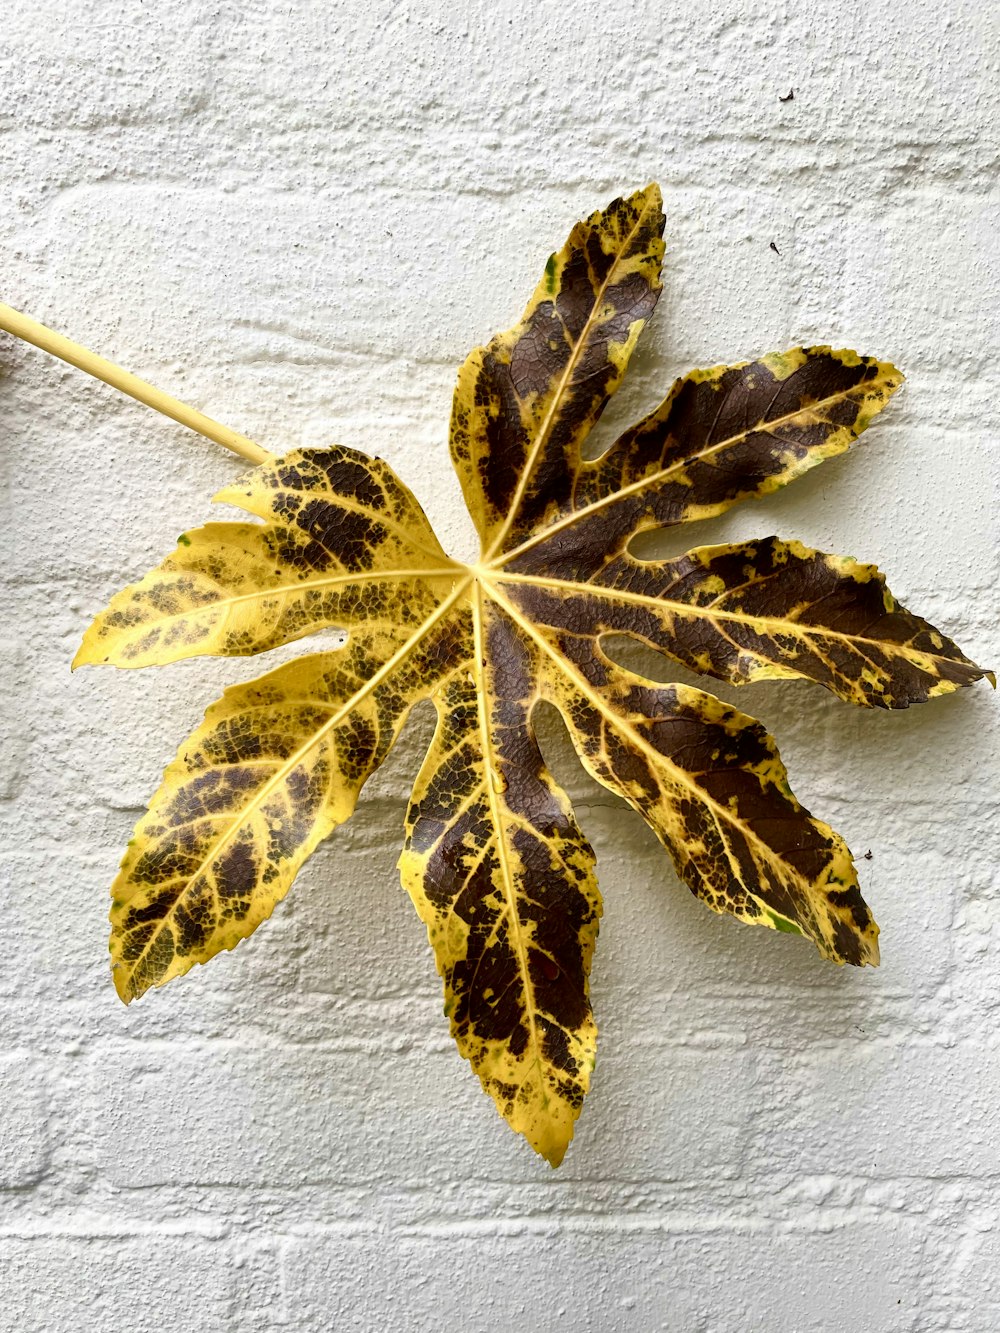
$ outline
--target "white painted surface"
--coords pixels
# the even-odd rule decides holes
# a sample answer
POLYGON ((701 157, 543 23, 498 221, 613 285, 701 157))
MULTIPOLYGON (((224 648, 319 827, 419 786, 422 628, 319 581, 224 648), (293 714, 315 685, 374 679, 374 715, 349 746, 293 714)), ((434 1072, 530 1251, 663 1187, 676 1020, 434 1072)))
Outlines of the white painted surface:
MULTIPOLYGON (((449 1043, 429 950, 393 872, 406 790, 419 758, 419 726, 370 788, 358 817, 311 862, 288 899, 248 945, 125 1011, 106 973, 106 891, 132 824, 176 746, 225 682, 257 675, 260 664, 200 661, 147 673, 67 672, 81 630, 111 592, 161 557, 240 465, 222 452, 31 350, 1 340, 6 609, 0 632, 8 732, 0 779, 4 866, 0 940, 0 1329, 17 1333, 295 1330, 625 1331, 994 1330, 1000 1326, 1000 912, 996 701, 986 686, 898 716, 865 715, 808 686, 745 689, 738 699, 776 732, 800 798, 847 835, 884 934, 881 971, 845 972, 821 963, 803 942, 715 918, 686 894, 643 825, 556 755, 598 852, 606 909, 593 985, 603 1042, 592 1094, 564 1168, 554 1174, 506 1130, 449 1043)), ((0 295, 275 449, 340 441, 382 454, 415 487, 452 550, 469 551, 469 531, 445 457, 453 373, 470 346, 516 318, 545 258, 578 215, 655 177, 664 185, 669 243, 665 293, 614 421, 654 403, 678 370, 821 339, 897 360, 910 383, 866 445, 766 502, 738 509, 697 541, 772 532, 880 562, 897 593, 995 666, 1000 368, 997 352, 997 30, 981 0, 778 4, 330 3, 8 0, 0 26, 0 295)))

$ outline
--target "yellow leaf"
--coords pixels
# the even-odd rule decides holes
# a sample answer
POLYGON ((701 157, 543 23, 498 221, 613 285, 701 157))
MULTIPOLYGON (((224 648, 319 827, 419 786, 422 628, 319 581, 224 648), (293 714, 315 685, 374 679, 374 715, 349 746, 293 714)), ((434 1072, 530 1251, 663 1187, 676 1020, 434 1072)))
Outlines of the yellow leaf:
POLYGON ((877 963, 877 931, 844 841, 796 801, 774 743, 761 724, 698 689, 650 682, 612 663, 602 637, 624 633, 694 670, 733 682, 805 676, 855 704, 899 708, 965 686, 985 675, 945 635, 895 602, 877 568, 775 538, 695 549, 672 561, 639 561, 628 548, 642 530, 714 516, 740 500, 764 495, 853 444, 903 380, 889 364, 827 347, 799 348, 681 378, 662 404, 594 461, 581 446, 620 382, 659 292, 663 218, 655 185, 581 221, 549 262, 521 322, 471 354, 458 378, 451 427, 451 454, 482 543, 479 561, 465 567, 445 556, 416 500, 386 465, 345 448, 300 451, 256 469, 217 496, 263 522, 214 523, 190 533, 156 570, 117 596, 88 632, 76 661, 135 667, 203 654, 258 653, 330 625, 350 632, 346 648, 301 659, 224 695, 179 753, 134 835, 114 889, 112 949, 118 990, 127 1000, 236 944, 273 910, 311 850, 351 814, 363 783, 384 759, 417 699, 432 698, 438 725, 410 800, 400 871, 435 952, 454 1038, 504 1117, 555 1167, 563 1158, 587 1091, 597 1043, 588 980, 601 910, 592 852, 538 750, 531 715, 543 698, 561 710, 585 767, 644 816, 669 851, 684 882, 712 910, 811 939, 822 955, 840 963, 877 963))
POLYGON ((309 853, 353 812, 361 786, 385 758, 414 703, 432 692, 441 662, 451 650, 440 624, 447 602, 413 634, 362 632, 343 653, 306 656, 253 682, 229 689, 182 747, 134 833, 112 891, 111 948, 116 989, 126 1002, 240 942, 271 914, 309 853))
POLYGON ((452 1033, 504 1117, 555 1167, 561 1161, 583 1102, 596 1052, 596 1028, 591 1013, 588 978, 601 908, 592 852, 575 822, 567 799, 546 768, 531 728, 531 712, 537 697, 535 658, 528 643, 480 587, 470 597, 465 661, 435 695, 439 716, 437 731, 413 790, 400 866, 404 884, 425 924, 445 986, 452 1033), (481 662, 480 673, 469 673, 467 662, 481 662))
POLYGON ((182 535, 176 551, 145 578, 121 591, 87 631, 73 664, 111 664, 121 667, 159 665, 198 655, 250 655, 293 640, 322 628, 407 622, 416 626, 432 613, 457 571, 440 547, 418 503, 386 464, 343 447, 324 451, 296 451, 273 464, 264 465, 214 497, 264 518, 265 524, 214 523, 182 535))

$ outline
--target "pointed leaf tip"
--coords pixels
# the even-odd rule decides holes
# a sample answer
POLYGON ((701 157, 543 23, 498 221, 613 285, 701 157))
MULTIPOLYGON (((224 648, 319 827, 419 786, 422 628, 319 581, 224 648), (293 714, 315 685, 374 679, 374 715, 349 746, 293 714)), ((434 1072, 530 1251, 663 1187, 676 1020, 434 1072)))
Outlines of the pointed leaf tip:
POLYGON ((561 250, 550 256, 540 281, 519 323, 472 352, 459 373, 452 409, 450 452, 487 560, 533 534, 580 465, 584 441, 619 385, 659 295, 664 223, 659 188, 654 184, 608 205, 575 224, 561 250))

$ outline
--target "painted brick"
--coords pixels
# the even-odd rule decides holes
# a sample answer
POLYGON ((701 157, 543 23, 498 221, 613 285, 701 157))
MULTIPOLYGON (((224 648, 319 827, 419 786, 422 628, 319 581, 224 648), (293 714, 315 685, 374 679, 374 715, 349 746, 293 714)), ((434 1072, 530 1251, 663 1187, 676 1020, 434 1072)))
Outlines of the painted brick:
MULTIPOLYGON (((251 1333, 258 1328, 275 1327, 281 1308, 274 1287, 257 1286, 257 1306, 248 1310, 241 1291, 243 1261, 254 1256, 254 1246, 244 1247, 242 1255, 210 1236, 158 1234, 130 1237, 96 1232, 48 1239, 41 1235, 30 1238, 0 1238, 0 1329, 5 1333, 40 1333, 118 1325, 124 1320, 135 1333, 155 1333, 169 1324, 214 1333, 251 1333), (262 1304, 272 1319, 263 1325, 258 1318, 262 1304)), ((267 1272, 267 1263, 259 1261, 261 1273, 267 1272)))
MULTIPOLYGON (((303 1048, 263 1051, 216 1043, 188 1050, 169 1043, 106 1046, 90 1060, 98 1167, 121 1189, 169 1184, 176 1178, 213 1185, 301 1185, 314 1181, 336 1189, 380 1181, 393 1184, 424 1178, 544 1180, 550 1168, 523 1155, 511 1156, 506 1132, 469 1071, 446 1046, 421 1050, 396 1013, 392 1030, 366 1032, 356 1023, 343 1048, 334 1052, 303 1048), (142 1155, 121 1156, 120 1142, 134 1142, 153 1118, 164 1124, 142 1155)), ((737 1174, 756 1079, 745 1051, 706 1052, 617 1044, 602 1057, 566 1176, 583 1178, 703 1180, 737 1174), (700 1127, 707 1118, 715 1125, 710 1145, 704 1142, 700 1127)))
POLYGON ((482 1264, 483 1232, 431 1231, 394 1241, 382 1235, 344 1238, 337 1235, 296 1244, 288 1256, 288 1271, 300 1303, 304 1330, 324 1329, 331 1299, 357 1312, 364 1328, 431 1330, 450 1317, 474 1333, 503 1333, 516 1327, 551 1330, 573 1326, 590 1329, 711 1329, 713 1333, 742 1333, 747 1327, 793 1327, 806 1333, 833 1333, 847 1326, 902 1332, 919 1326, 923 1239, 917 1228, 895 1221, 883 1226, 861 1223, 820 1230, 782 1231, 762 1245, 759 1235, 730 1231, 711 1220, 702 1234, 677 1234, 669 1231, 536 1229, 518 1227, 492 1241, 498 1263, 485 1275, 482 1264), (446 1272, 439 1271, 435 1258, 438 1246, 446 1244, 452 1257, 446 1272), (698 1272, 698 1286, 677 1282, 677 1273, 698 1272), (737 1284, 727 1280, 735 1264, 744 1275, 737 1284))
POLYGON ((26 1051, 3 1056, 0 1062, 0 1190, 29 1187, 39 1181, 47 1169, 50 1152, 47 1097, 43 1071, 39 1061, 26 1051))
POLYGON ((774 1162, 805 1172, 823 1172, 842 1161, 860 1174, 877 1178, 919 1176, 935 1179, 996 1177, 1000 1172, 994 1148, 997 1125, 995 1094, 1000 1073, 1000 1052, 994 1044, 962 1038, 956 1033, 950 1046, 889 1040, 879 1045, 859 1041, 800 1056, 796 1072, 786 1080, 771 1115, 762 1118, 760 1133, 769 1139, 774 1162), (845 1122, 853 1126, 849 1144, 841 1137, 845 1122))

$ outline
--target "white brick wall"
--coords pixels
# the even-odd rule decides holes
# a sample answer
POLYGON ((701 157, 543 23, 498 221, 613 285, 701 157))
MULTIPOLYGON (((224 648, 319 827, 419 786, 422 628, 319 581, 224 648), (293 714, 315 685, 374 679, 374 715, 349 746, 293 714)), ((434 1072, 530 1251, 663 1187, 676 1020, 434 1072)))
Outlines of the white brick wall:
MULTIPOLYGON (((503 1127, 449 1043, 430 954, 394 871, 405 794, 420 755, 420 725, 371 786, 355 821, 322 850, 254 941, 126 1011, 115 999, 106 968, 106 891, 131 826, 177 744, 226 681, 253 677, 260 664, 199 661, 149 673, 68 673, 75 641, 107 595, 163 555, 240 465, 221 451, 31 350, 0 339, 0 391, 8 501, 3 531, 5 736, 0 778, 0 1329, 5 1333, 390 1330, 552 1331, 991 1333, 1000 1326, 1000 916, 996 702, 986 687, 897 716, 860 714, 809 687, 747 688, 738 700, 775 730, 798 794, 863 853, 863 885, 883 928, 884 967, 863 974, 824 966, 801 941, 716 920, 681 889, 650 833, 578 772, 558 731, 549 744, 598 851, 606 909, 593 985, 603 1044, 591 1097, 564 1167, 554 1174, 503 1127)), ((698 541, 772 532, 881 562, 898 594, 937 619, 972 655, 996 664, 1000 450, 996 126, 1000 33, 982 0, 779 0, 774 4, 561 1, 273 0, 101 0, 71 8, 51 0, 7 0, 0 27, 0 295, 277 450, 337 440, 381 453, 414 485, 455 554, 469 551, 470 529, 444 458, 453 373, 470 346, 516 317, 545 257, 578 215, 655 177, 664 185, 669 243, 665 296, 607 430, 653 402, 679 370, 818 338, 898 360, 910 382, 868 444, 768 501, 736 510, 698 541)))

